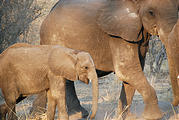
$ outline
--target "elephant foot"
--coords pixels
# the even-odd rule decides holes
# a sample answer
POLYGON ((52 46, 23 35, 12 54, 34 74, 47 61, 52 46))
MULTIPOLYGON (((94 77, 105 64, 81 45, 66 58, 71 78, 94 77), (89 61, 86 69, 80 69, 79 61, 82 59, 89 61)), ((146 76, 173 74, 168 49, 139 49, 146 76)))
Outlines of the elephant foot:
POLYGON ((69 120, 69 119, 68 115, 62 115, 56 120, 69 120))
POLYGON ((89 114, 88 111, 81 106, 79 106, 79 107, 71 109, 68 109, 68 113, 70 120, 74 120, 82 118, 87 118, 89 114))
POLYGON ((179 102, 179 97, 175 97, 172 103, 173 106, 178 106, 179 102))
POLYGON ((144 118, 147 119, 156 120, 162 118, 163 115, 159 108, 157 104, 146 104, 143 115, 144 118))
POLYGON ((0 120, 6 120, 6 115, 8 111, 6 104, 2 104, 1 106, 0 104, 0 120))
POLYGON ((126 115, 126 116, 125 120, 135 120, 139 119, 136 115, 130 112, 126 115))

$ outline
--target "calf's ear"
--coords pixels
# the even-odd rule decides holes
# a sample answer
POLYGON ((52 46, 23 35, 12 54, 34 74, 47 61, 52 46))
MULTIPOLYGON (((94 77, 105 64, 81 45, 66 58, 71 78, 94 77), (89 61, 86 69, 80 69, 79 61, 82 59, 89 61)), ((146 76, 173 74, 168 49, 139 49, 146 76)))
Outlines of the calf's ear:
POLYGON ((77 59, 72 53, 68 52, 68 49, 67 51, 63 51, 63 50, 56 48, 58 49, 53 50, 50 55, 49 58, 49 62, 48 60, 49 67, 52 73, 53 73, 58 76, 61 76, 69 80, 73 80, 72 81, 79 79, 78 78, 75 66, 76 62, 76 58, 77 59))

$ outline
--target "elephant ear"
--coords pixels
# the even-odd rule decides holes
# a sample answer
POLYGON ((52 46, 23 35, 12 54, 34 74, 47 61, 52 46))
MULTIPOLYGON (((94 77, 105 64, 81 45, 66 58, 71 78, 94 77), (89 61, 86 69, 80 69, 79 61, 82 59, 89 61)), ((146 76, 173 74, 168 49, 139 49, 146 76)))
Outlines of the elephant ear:
POLYGON ((107 4, 104 7, 104 8, 99 11, 99 16, 97 22, 101 29, 107 33, 108 34, 115 36, 119 36, 128 41, 137 41, 138 35, 142 27, 142 23, 138 13, 138 9, 137 2, 134 2, 134 0, 109 0, 107 4))
POLYGON ((76 65, 77 57, 73 54, 73 50, 61 47, 57 48, 55 48, 51 53, 49 57, 48 64, 49 62, 49 67, 52 73, 58 76, 61 76, 69 80, 73 80, 73 81, 78 79, 78 78, 75 66, 76 65))

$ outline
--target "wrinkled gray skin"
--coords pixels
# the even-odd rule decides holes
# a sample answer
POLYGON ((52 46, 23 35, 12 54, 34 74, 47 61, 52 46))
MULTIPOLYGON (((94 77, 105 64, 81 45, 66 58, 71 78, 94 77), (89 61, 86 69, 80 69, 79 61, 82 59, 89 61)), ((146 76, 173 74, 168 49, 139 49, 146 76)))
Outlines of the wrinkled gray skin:
MULTIPOLYGON (((96 69, 107 72, 114 71, 119 79, 123 81, 123 85, 118 108, 119 114, 123 111, 124 107, 132 103, 132 98, 136 90, 142 95, 145 105, 143 116, 147 119, 157 119, 163 117, 158 107, 158 103, 155 91, 148 82, 142 70, 144 63, 145 54, 148 46, 148 35, 159 35, 164 45, 167 45, 168 34, 170 33, 178 18, 177 13, 177 0, 65 0, 63 1, 59 1, 43 22, 40 33, 41 37, 40 44, 59 44, 63 46, 75 49, 87 51, 90 53, 94 61, 96 69)), ((80 103, 77 99, 73 84, 68 84, 69 88, 67 90, 68 97, 67 98, 67 104, 73 104, 73 102, 80 103), (69 101, 69 98, 74 98, 74 101, 69 101)), ((69 115, 74 113, 70 111, 81 111, 84 115, 86 112, 79 104, 71 108, 69 106, 69 115)), ((44 95, 37 98, 40 99, 44 99, 44 95)), ((34 106, 38 105, 37 102, 34 106)))

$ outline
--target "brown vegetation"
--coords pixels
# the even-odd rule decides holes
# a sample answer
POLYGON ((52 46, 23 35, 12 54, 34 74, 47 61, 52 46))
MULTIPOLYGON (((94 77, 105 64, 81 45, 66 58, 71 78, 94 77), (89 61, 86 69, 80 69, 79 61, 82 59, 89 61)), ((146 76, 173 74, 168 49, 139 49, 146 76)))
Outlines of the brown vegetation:
POLYGON ((20 40, 23 42, 27 42, 26 37, 26 33, 28 29, 31 22, 40 16, 41 12, 40 14, 41 9, 38 5, 34 3, 34 0, 1 0, 0 3, 0 53, 10 45, 14 44, 15 43, 20 40))

